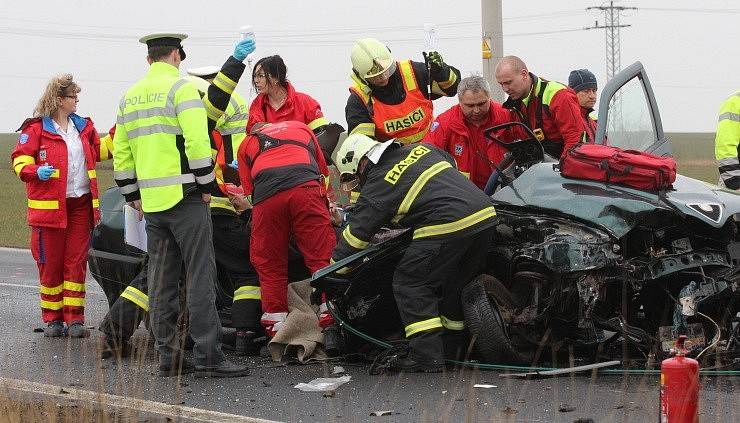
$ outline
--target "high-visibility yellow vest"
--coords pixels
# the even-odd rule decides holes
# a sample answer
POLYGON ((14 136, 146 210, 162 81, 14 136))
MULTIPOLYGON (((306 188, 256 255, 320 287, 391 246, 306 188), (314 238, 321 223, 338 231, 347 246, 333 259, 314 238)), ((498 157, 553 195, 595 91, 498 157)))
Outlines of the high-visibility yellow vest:
POLYGON ((156 212, 170 209, 183 199, 186 184, 206 185, 214 181, 206 112, 197 89, 192 83, 180 78, 177 67, 161 62, 154 62, 147 75, 130 88, 120 102, 114 140, 114 177, 123 195, 134 195, 139 191, 143 210, 147 212, 156 212))

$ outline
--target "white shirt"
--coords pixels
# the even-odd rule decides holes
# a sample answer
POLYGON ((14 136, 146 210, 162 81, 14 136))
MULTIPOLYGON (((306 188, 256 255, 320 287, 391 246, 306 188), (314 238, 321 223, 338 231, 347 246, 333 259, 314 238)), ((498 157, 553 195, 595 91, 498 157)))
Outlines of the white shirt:
POLYGON ((66 197, 71 197, 76 198, 81 196, 90 192, 90 182, 85 161, 85 155, 80 135, 71 119, 68 119, 68 131, 65 133, 56 121, 52 121, 57 132, 63 139, 67 146, 68 159, 67 166, 66 197))

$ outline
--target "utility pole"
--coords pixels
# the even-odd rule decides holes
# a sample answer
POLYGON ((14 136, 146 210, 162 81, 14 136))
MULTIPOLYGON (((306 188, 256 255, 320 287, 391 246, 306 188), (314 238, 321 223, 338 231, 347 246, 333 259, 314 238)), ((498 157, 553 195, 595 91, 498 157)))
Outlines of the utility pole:
POLYGON ((636 7, 615 6, 614 1, 610 1, 608 5, 588 7, 586 10, 599 10, 604 12, 605 21, 604 25, 600 25, 597 20, 593 26, 585 29, 605 29, 606 53, 606 67, 607 79, 610 79, 621 70, 621 56, 620 29, 632 25, 624 25, 620 24, 620 14, 626 10, 636 10, 636 7))
POLYGON ((483 76, 490 82, 492 90, 491 97, 498 102, 503 102, 505 97, 503 92, 495 78, 495 67, 503 56, 502 10, 502 0, 481 0, 482 22, 482 62, 483 76))

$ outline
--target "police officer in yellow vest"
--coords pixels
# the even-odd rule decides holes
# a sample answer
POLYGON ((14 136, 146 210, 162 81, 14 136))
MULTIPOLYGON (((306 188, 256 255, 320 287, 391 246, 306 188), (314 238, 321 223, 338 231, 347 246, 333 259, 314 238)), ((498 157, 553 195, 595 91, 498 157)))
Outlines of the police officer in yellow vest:
POLYGON ((427 63, 416 62, 411 60, 395 61, 388 47, 373 37, 355 41, 351 53, 353 71, 350 76, 354 83, 350 88, 350 93, 345 110, 349 134, 359 133, 381 141, 393 139, 402 144, 420 142, 429 129, 433 121, 433 111, 432 100, 444 96, 455 96, 461 72, 453 67, 446 64, 438 52, 430 52, 426 58, 427 63))
POLYGON ((715 141, 715 155, 719 167, 720 179, 720 183, 731 189, 738 190, 740 189, 740 104, 740 90, 738 90, 723 103, 720 109, 715 141))
POLYGON ((178 68, 185 55, 181 43, 186 34, 152 34, 139 40, 148 46, 147 62, 151 65, 148 74, 129 89, 120 102, 114 139, 114 177, 128 203, 144 213, 148 240, 149 267, 148 272, 151 325, 159 355, 159 375, 168 376, 196 371, 196 376, 211 377, 242 376, 248 374, 248 368, 228 362, 221 350, 220 341, 221 327, 215 304, 216 271, 208 206, 211 194, 218 192, 211 157, 206 110, 195 86, 179 76, 178 68), (189 331, 194 343, 195 366, 183 358, 177 329, 179 282, 183 262, 186 274, 187 305, 189 313, 189 331))

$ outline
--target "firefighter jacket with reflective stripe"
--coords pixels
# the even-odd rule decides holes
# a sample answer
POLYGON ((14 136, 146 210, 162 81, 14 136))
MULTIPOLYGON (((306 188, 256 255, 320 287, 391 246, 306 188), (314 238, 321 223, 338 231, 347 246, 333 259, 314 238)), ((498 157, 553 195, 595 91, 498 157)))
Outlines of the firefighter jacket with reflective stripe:
POLYGON ((151 66, 148 74, 129 89, 120 102, 114 140, 114 177, 127 201, 141 198, 143 212, 155 212, 167 210, 179 203, 185 196, 197 189, 204 193, 218 193, 212 162, 206 110, 196 87, 191 83, 179 77, 178 68, 163 62, 155 62, 151 66))
POLYGON ((349 133, 361 133, 381 141, 394 138, 398 141, 405 144, 421 141, 429 129, 433 117, 431 100, 444 96, 455 96, 461 73, 453 67, 445 64, 430 77, 429 71, 424 63, 407 60, 396 63, 396 69, 384 87, 370 86, 354 74, 350 75, 354 83, 350 88, 350 93, 345 110, 349 133), (431 95, 429 91, 430 78, 432 82, 431 95))
MULTIPOLYGON (((66 195, 68 160, 66 143, 55 129, 52 119, 48 117, 27 119, 19 128, 21 132, 11 156, 14 171, 26 185, 28 208, 27 218, 30 226, 61 228, 67 228, 66 195), (42 181, 38 178, 37 169, 46 164, 53 166, 55 171, 48 180, 42 181)), ((110 159, 110 145, 101 144, 98 134, 91 119, 72 114, 70 118, 78 131, 82 142, 88 176, 90 180, 90 190, 94 215, 94 225, 99 219, 98 200, 98 189, 95 166, 96 161, 110 159)))
POLYGON ((315 135, 307 125, 296 121, 288 121, 264 126, 249 136, 239 149, 238 156, 239 175, 244 193, 252 196, 253 205, 279 192, 313 180, 319 180, 328 176, 328 167, 315 135))
POLYGON ((570 148, 576 144, 585 140, 585 127, 576 95, 573 90, 557 82, 544 80, 530 73, 532 84, 529 95, 525 99, 515 100, 509 98, 502 105, 513 110, 518 120, 528 126, 537 135, 547 153, 555 158, 559 158, 570 148))
POLYGON ((733 189, 740 189, 740 162, 738 158, 740 154, 740 91, 738 91, 724 102, 720 109, 715 141, 715 154, 719 168, 720 178, 726 187, 733 189))
POLYGON ((414 239, 451 239, 476 233, 493 225, 495 212, 492 200, 454 167, 454 160, 445 152, 429 144, 419 144, 403 146, 394 143, 384 152, 376 164, 368 163, 363 173, 364 182, 358 199, 334 251, 333 259, 337 261, 369 246, 370 239, 382 226, 393 225, 412 229, 414 239))
POLYGON ((449 153, 455 160, 458 170, 480 188, 484 188, 494 168, 491 163, 498 164, 502 160, 506 150, 497 143, 486 139, 483 133, 484 129, 513 120, 512 113, 491 99, 487 119, 477 126, 468 122, 465 118, 459 104, 452 107, 437 117, 425 139, 425 141, 449 153))
POLYGON ((251 131, 254 124, 259 122, 274 123, 289 121, 298 121, 304 123, 313 131, 329 123, 324 116, 320 106, 318 102, 307 94, 295 91, 294 87, 288 82, 286 87, 287 95, 283 104, 276 110, 272 108, 266 94, 260 94, 252 101, 249 111, 249 118, 247 126, 247 132, 251 131))

